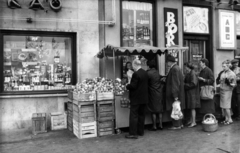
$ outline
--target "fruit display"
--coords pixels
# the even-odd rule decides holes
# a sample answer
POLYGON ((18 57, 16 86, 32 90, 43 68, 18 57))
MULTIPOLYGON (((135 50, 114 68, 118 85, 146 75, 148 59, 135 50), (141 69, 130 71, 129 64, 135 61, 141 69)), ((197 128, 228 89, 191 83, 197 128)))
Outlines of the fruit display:
POLYGON ((99 93, 114 92, 116 94, 122 94, 124 91, 125 86, 121 84, 121 79, 117 78, 114 83, 111 79, 109 79, 98 77, 94 78, 88 78, 83 81, 84 82, 78 83, 77 83, 74 89, 74 92, 81 93, 86 93, 99 92, 99 93), (114 85, 115 83, 115 87, 114 89, 114 85))

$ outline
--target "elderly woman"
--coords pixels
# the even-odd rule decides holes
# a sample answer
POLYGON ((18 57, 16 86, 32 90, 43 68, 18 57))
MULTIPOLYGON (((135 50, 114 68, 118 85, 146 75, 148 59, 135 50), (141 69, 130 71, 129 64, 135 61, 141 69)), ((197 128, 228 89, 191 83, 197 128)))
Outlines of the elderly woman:
POLYGON ((191 116, 189 124, 188 128, 189 127, 195 127, 197 125, 196 122, 196 113, 195 108, 200 108, 200 103, 199 88, 198 79, 196 73, 194 69, 195 68, 193 64, 191 63, 185 63, 185 69, 187 73, 184 80, 185 97, 186 103, 186 108, 191 110, 191 116))
MULTIPOLYGON (((199 86, 200 88, 206 85, 212 85, 213 87, 214 81, 214 76, 212 71, 208 66, 209 63, 207 59, 203 58, 200 61, 201 70, 198 78, 199 80, 199 86)), ((200 113, 204 114, 209 113, 213 113, 215 112, 215 108, 213 99, 206 100, 202 99, 200 99, 201 104, 200 113)))
POLYGON ((232 123, 233 121, 231 117, 231 104, 232 92, 234 88, 236 85, 236 76, 234 72, 230 70, 229 63, 229 61, 224 61, 222 64, 222 66, 223 70, 224 70, 220 76, 220 106, 223 110, 223 112, 225 116, 225 120, 222 122, 227 125, 232 123))
POLYGON ((149 101, 147 105, 148 109, 151 113, 153 124, 152 128, 148 129, 151 131, 156 131, 157 129, 161 130, 163 129, 162 124, 162 115, 163 107, 162 103, 163 99, 163 91, 162 93, 163 86, 161 82, 161 78, 158 71, 156 69, 156 65, 155 60, 150 60, 152 61, 147 61, 147 65, 149 70, 147 71, 148 77, 148 93, 149 101), (157 127, 157 118, 159 118, 159 127, 157 127))

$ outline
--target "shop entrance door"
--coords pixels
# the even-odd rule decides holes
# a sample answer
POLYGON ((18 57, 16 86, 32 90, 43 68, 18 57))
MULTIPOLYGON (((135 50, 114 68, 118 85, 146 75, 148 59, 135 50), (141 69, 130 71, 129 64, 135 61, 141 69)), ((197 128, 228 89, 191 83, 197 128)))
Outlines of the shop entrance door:
POLYGON ((196 66, 196 72, 198 73, 200 72, 200 68, 199 61, 202 59, 200 58, 205 58, 206 54, 206 40, 197 40, 185 39, 184 42, 184 46, 188 46, 189 47, 189 51, 188 52, 184 52, 183 55, 183 63, 187 62, 191 62, 195 64, 196 66))

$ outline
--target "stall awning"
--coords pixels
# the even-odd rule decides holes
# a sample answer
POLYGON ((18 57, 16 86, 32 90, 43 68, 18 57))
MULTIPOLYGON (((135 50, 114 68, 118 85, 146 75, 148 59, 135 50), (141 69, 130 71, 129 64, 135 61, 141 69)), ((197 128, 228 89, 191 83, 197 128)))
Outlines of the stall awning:
POLYGON ((108 45, 106 46, 98 52, 97 56, 98 58, 102 58, 106 56, 107 57, 119 56, 126 55, 141 55, 148 59, 154 57, 156 54, 161 55, 168 52, 168 53, 171 52, 178 53, 176 52, 188 50, 188 47, 177 47, 165 48, 149 46, 141 47, 117 47, 110 45, 108 45))

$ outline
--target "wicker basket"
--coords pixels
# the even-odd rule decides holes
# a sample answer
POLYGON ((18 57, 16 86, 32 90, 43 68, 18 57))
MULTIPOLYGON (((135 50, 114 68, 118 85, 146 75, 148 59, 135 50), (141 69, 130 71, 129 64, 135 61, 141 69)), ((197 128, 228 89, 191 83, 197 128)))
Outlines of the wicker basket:
POLYGON ((204 115, 202 123, 203 131, 208 132, 213 132, 217 131, 218 127, 218 122, 213 114, 208 114, 204 115), (214 123, 210 124, 204 123, 204 121, 208 115, 210 117, 213 119, 214 119, 214 123))

